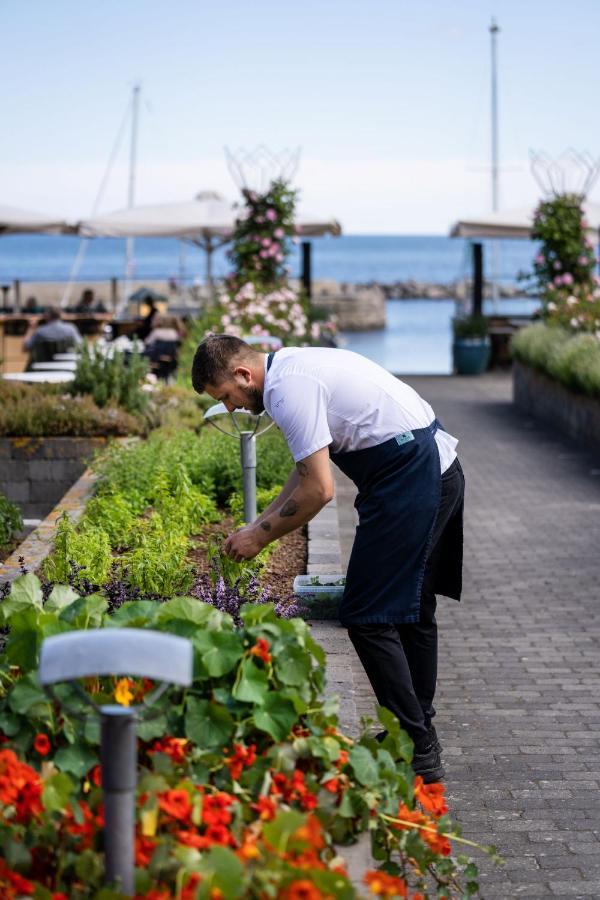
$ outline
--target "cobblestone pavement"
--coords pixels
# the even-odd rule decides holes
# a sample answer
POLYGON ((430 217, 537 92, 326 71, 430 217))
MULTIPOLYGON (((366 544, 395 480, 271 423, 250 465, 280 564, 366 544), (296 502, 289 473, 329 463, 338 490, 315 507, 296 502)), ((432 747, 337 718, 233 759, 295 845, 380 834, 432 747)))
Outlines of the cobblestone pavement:
MULTIPOLYGON (((437 610, 440 627, 440 666, 436 724, 444 746, 447 792, 453 817, 462 824, 465 837, 497 847, 507 862, 501 870, 480 858, 482 896, 486 898, 537 897, 600 897, 600 462, 573 443, 512 408, 510 375, 489 375, 479 378, 414 377, 407 379, 432 405, 447 429, 460 438, 460 455, 467 481, 465 588, 461 604, 442 597, 437 610)), ((349 727, 372 709, 373 695, 343 629, 320 622, 316 635, 329 649, 331 661, 330 688, 341 693, 343 717, 349 727)), ((337 496, 343 561, 347 559, 353 530, 352 489, 340 478, 337 496)))

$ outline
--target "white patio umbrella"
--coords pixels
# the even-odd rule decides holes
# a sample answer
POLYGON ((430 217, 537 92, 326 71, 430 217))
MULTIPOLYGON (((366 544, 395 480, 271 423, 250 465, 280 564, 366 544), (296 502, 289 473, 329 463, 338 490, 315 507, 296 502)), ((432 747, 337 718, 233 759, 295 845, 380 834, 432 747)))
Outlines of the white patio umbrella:
POLYGON ((0 235, 23 233, 51 233, 58 234, 75 232, 75 227, 59 217, 35 211, 27 210, 7 205, 0 205, 0 235))
MULTIPOLYGON (((533 225, 534 208, 524 207, 516 209, 500 211, 478 217, 461 219, 454 224, 450 231, 450 237, 485 238, 497 239, 502 238, 530 238, 533 225)), ((589 231, 598 234, 600 227, 600 204, 588 201, 584 201, 584 211, 589 227, 589 231)))
MULTIPOLYGON (((110 236, 115 237, 172 237, 186 240, 204 249, 206 253, 206 278, 208 285, 212 287, 212 254, 215 249, 231 240, 239 210, 215 191, 206 191, 198 194, 193 201, 139 206, 116 211, 79 222, 79 231, 83 236, 92 237, 110 236)), ((297 217, 296 224, 300 236, 316 236, 330 233, 337 236, 342 232, 339 223, 333 219, 327 220, 300 212, 297 217)))

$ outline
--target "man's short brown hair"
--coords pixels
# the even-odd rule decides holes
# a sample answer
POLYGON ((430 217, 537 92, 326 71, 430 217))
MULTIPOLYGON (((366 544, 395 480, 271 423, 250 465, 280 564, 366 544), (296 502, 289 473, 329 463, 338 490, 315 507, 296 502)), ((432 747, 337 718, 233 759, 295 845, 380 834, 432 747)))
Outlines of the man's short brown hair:
POLYGON ((216 386, 230 374, 233 360, 240 361, 252 361, 257 355, 255 350, 241 339, 231 335, 221 334, 213 334, 208 336, 198 345, 193 359, 191 377, 194 390, 200 393, 204 392, 207 384, 216 386))

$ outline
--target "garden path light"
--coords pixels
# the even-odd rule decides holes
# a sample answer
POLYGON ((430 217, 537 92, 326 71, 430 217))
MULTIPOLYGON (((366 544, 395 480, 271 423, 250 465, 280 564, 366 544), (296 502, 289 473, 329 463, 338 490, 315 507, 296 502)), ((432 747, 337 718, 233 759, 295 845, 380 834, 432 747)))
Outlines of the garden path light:
POLYGON ((204 415, 204 419, 223 433, 233 438, 239 437, 240 443, 240 453, 243 481, 244 521, 248 524, 256 519, 257 511, 256 488, 256 438, 267 431, 274 424, 272 420, 264 427, 259 429, 261 422, 265 422, 266 413, 262 412, 258 416, 243 408, 231 413, 227 409, 223 403, 217 403, 209 408, 204 415), (242 430, 235 415, 244 415, 254 422, 254 430, 242 430), (220 426, 216 420, 225 415, 229 416, 235 430, 233 432, 220 426))
MULTIPOLYGON (((74 691, 99 717, 101 729, 100 755, 105 816, 105 876, 107 884, 118 883, 125 894, 134 895, 134 855, 135 811, 134 796, 137 780, 136 721, 153 716, 145 711, 172 685, 190 686, 193 675, 193 657, 192 644, 188 639, 149 630, 126 628, 111 628, 72 632, 45 638, 41 648, 39 678, 44 689, 56 700, 52 686, 61 683, 70 683, 74 691), (117 674, 151 679, 160 683, 153 692, 145 697, 142 706, 96 705, 76 681, 81 678, 117 674)), ((71 714, 82 717, 80 713, 70 710, 71 714)))

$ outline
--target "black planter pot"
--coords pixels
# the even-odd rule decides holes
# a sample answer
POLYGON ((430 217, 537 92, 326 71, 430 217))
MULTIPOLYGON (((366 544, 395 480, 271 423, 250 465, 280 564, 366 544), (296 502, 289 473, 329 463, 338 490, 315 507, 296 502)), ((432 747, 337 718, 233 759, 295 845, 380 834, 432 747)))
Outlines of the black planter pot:
POLYGON ((454 340, 453 345, 453 356, 454 368, 457 374, 466 375, 476 375, 481 374, 487 369, 490 359, 490 337, 485 337, 463 338, 454 340))

